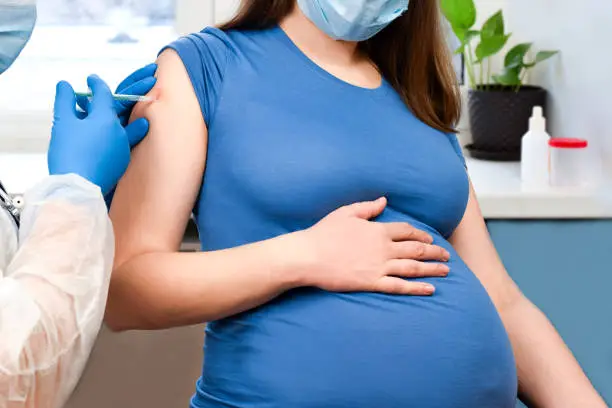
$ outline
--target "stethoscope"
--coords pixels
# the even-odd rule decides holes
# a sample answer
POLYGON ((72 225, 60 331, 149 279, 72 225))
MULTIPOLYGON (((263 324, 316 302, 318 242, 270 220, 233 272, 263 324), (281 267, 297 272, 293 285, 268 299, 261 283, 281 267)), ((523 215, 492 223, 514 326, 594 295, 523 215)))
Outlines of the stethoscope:
POLYGON ((20 196, 11 197, 6 191, 4 187, 0 181, 0 207, 8 212, 14 221, 18 228, 20 224, 20 214, 23 207, 23 198, 20 196))

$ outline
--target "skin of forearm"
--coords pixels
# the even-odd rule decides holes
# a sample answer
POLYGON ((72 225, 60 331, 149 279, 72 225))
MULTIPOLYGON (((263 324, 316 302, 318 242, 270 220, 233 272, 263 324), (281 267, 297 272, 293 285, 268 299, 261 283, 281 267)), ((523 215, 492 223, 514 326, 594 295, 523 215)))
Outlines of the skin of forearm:
POLYGON ((576 360, 550 322, 538 308, 523 296, 499 313, 509 334, 517 364, 519 383, 519 394, 522 401, 530 408, 573 408, 577 407, 606 408, 606 404, 593 387, 576 360))
POLYGON ((153 330, 198 324, 217 320, 249 310, 268 302, 288 290, 302 285, 302 277, 308 267, 307 262, 290 242, 290 234, 266 241, 225 250, 197 253, 147 253, 135 257, 116 268, 111 286, 105 321, 111 330, 117 331, 134 330, 153 330))

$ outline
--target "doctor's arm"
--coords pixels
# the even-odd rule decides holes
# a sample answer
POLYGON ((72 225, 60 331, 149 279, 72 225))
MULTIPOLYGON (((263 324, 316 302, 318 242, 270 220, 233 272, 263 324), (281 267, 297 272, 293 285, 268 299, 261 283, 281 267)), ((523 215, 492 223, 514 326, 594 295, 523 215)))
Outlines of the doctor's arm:
POLYGON ((427 244, 432 238, 406 224, 383 225, 366 221, 382 212, 386 204, 384 200, 341 207, 312 228, 263 241, 229 249, 202 253, 178 253, 181 242, 202 182, 206 161, 208 133, 197 98, 183 63, 174 51, 166 50, 158 59, 157 84, 153 91, 156 103, 136 106, 135 116, 150 119, 149 135, 134 151, 129 168, 117 188, 110 212, 116 234, 116 256, 105 321, 113 330, 158 329, 213 321, 254 308, 295 287, 314 286, 333 291, 374 291, 398 294, 427 295, 433 293, 430 286, 397 278, 397 276, 444 276, 447 272, 444 266, 416 261, 420 259, 439 260, 444 257, 443 249, 427 244))
POLYGON ((545 408, 606 407, 606 405, 593 387, 570 351, 552 325, 540 310, 522 294, 505 269, 491 240, 478 204, 473 187, 471 187, 469 202, 463 219, 451 238, 450 242, 464 261, 482 282, 492 299, 508 332, 516 359, 519 381, 519 395, 528 406, 545 408))
MULTIPOLYGON (((101 79, 94 76, 87 79, 94 96, 81 113, 75 110, 76 95, 68 83, 60 82, 57 88, 52 135, 48 157, 50 176, 25 194, 17 247, 16 226, 2 209, 0 215, 0 239, 5 245, 0 250, 0 408, 54 408, 63 406, 80 378, 102 322, 112 267, 114 248, 113 232, 101 191, 112 188, 129 161, 129 147, 145 136, 147 127, 145 120, 123 128, 117 113, 128 112, 131 107, 114 105, 110 90, 101 79)), ((149 66, 135 72, 121 84, 135 93, 147 92, 154 82, 154 66, 149 66)))
MULTIPOLYGON (((54 408, 62 406, 78 382, 96 338, 103 316, 113 259, 113 232, 99 188, 75 175, 51 176, 25 195, 26 206, 22 212, 19 249, 4 270, 0 281, 0 407, 21 408, 54 408)), ((6 220, 0 219, 0 224, 6 224, 6 220)))

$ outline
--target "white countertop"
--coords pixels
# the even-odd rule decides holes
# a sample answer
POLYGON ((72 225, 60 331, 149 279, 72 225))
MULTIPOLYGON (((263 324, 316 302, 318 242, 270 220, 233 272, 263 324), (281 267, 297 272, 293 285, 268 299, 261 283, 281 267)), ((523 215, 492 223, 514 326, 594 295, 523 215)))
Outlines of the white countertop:
POLYGON ((482 213, 486 219, 599 219, 612 218, 612 198, 604 194, 603 188, 578 190, 574 189, 547 188, 535 190, 524 189, 520 179, 520 163, 489 162, 474 159, 467 157, 468 170, 481 207, 482 213))
MULTIPOLYGON (((506 163, 488 162, 467 158, 468 169, 484 215, 486 219, 591 219, 612 218, 612 199, 605 199, 601 192, 564 190, 551 188, 534 191, 524 191, 520 181, 520 167, 518 163, 506 163)), ((0 153, 0 179, 10 193, 21 194, 47 175, 46 155, 42 154, 5 154, 0 153)))

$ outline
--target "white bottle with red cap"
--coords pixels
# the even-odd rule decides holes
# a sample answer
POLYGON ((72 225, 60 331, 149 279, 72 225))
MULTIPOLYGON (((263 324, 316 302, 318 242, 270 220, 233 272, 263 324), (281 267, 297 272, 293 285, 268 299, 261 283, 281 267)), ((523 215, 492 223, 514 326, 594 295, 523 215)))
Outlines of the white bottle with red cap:
POLYGON ((521 178, 524 186, 530 188, 543 188, 549 186, 549 144, 550 136, 546 131, 546 121, 543 115, 543 109, 539 106, 533 107, 533 114, 529 121, 529 131, 523 136, 521 144, 521 178))

